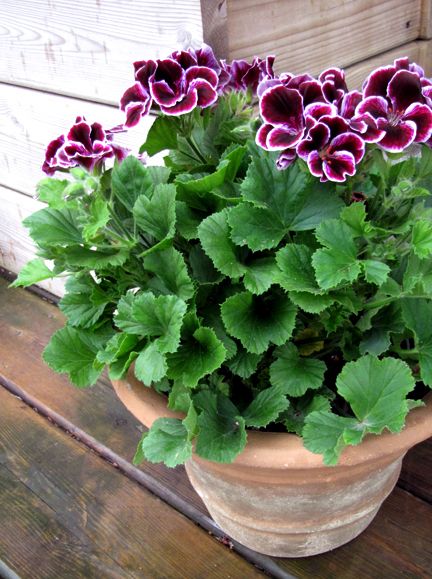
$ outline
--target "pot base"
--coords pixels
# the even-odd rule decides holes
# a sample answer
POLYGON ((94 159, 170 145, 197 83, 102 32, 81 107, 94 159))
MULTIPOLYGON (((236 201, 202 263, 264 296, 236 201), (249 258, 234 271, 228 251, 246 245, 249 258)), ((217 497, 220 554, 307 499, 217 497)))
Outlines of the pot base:
POLYGON ((347 484, 340 485, 330 476, 327 482, 311 483, 299 486, 297 480, 293 485, 288 471, 285 483, 268 481, 263 484, 256 481, 245 486, 245 481, 237 481, 226 476, 222 479, 208 469, 208 463, 202 464, 193 459, 185 465, 191 483, 205 504, 214 520, 227 534, 240 543, 260 553, 278 557, 306 557, 332 550, 352 540, 365 530, 377 513, 382 503, 395 486, 400 472, 402 459, 397 460, 373 473, 369 473, 362 480, 354 479, 347 484))

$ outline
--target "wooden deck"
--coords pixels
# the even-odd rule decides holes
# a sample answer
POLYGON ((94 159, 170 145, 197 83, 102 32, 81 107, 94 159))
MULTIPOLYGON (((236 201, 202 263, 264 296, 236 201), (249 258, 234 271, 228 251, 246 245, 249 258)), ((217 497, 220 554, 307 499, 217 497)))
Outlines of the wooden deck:
POLYGON ((432 492, 430 481, 432 470, 432 440, 421 445, 408 453, 399 483, 368 530, 351 543, 325 555, 301 559, 278 559, 258 555, 228 540, 210 519, 204 506, 189 484, 183 468, 168 469, 160 465, 146 464, 138 469, 130 464, 142 427, 117 399, 107 379, 100 380, 96 386, 88 390, 75 389, 67 379, 52 372, 41 362, 41 352, 49 337, 62 323, 61 313, 54 305, 27 291, 7 289, 7 282, 0 278, 0 576, 37 579, 90 578, 218 578, 245 579, 268 576, 286 578, 348 579, 361 577, 377 579, 428 578, 432 577, 432 492))

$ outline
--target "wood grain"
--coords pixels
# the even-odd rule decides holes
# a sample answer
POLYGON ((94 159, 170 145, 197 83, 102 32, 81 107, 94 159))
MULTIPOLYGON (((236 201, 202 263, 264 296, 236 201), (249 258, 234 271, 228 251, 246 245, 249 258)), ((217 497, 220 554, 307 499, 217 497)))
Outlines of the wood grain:
MULTIPOLYGON (((36 183, 45 176, 41 170, 47 144, 53 139, 68 130, 74 122, 77 115, 85 116, 89 122, 99 121, 107 129, 122 123, 124 119, 123 113, 115 107, 88 102, 9 85, 0 85, 0 184, 10 188, 30 195, 34 195, 36 183)), ((139 147, 145 139, 147 132, 153 121, 153 117, 146 117, 138 126, 128 132, 116 135, 115 141, 137 153, 139 147)))
MULTIPOLYGON (((77 569, 72 557, 50 557, 50 573, 38 573, 38 577, 61 577, 66 569, 70 577, 116 577, 121 569, 120 577, 143 577, 191 579, 202 577, 224 578, 228 575, 235 578, 262 577, 262 574, 185 518, 129 479, 22 403, 0 387, 0 414, 1 418, 0 449, 1 463, 52 511, 44 514, 43 526, 48 527, 51 521, 59 521, 73 540, 68 541, 59 536, 58 543, 67 554, 78 555, 86 562, 85 551, 98 550, 104 557, 94 556, 97 563, 101 560, 105 568, 95 568, 96 574, 87 574, 86 570, 77 569)), ((11 529, 26 527, 28 517, 21 510, 28 507, 25 499, 9 501, 2 498, 1 505, 6 503, 11 529)), ((36 546, 39 540, 55 549, 54 532, 49 539, 39 535, 25 537, 16 546, 31 564, 32 558, 25 544, 31 540, 36 546)), ((8 542, 7 551, 13 551, 13 546, 8 542)), ((23 576, 21 568, 15 566, 18 573, 23 576)), ((91 557, 87 564, 91 570, 91 557)), ((4 542, 1 531, 0 544, 4 542)))
POLYGON ((1 4, 2 10, 0 42, 0 81, 6 82, 110 104, 116 104, 126 88, 133 84, 132 62, 146 58, 164 57, 181 46, 200 45, 202 41, 201 9, 199 0, 173 0, 162 4, 156 0, 93 0, 89 2, 85 0, 37 0, 20 0, 19 4, 13 0, 3 0, 1 4))
POLYGON ((228 0, 229 58, 248 58, 255 55, 263 57, 268 54, 276 54, 277 71, 306 72, 317 73, 329 66, 345 67, 414 40, 419 36, 421 0, 328 0, 252 1, 246 0, 228 0))
MULTIPOLYGON (((0 282, 0 302, 3 306, 0 310, 0 371, 30 393, 130 461, 142 428, 120 403, 104 379, 90 390, 84 391, 74 388, 64 377, 53 374, 40 360, 40 354, 50 335, 62 322, 61 313, 52 305, 23 290, 7 290, 4 283, 0 282), (25 352, 25 364, 15 364, 16 352, 25 352)), ((432 518, 432 507, 398 488, 385 503, 371 527, 350 544, 325 555, 304 559, 278 559, 278 564, 288 572, 300 577, 357 579, 358 575, 380 579, 411 577, 426 577, 432 563, 430 541, 432 518)), ((200 500, 191 488, 183 468, 167 469, 163 466, 146 463, 141 467, 198 508, 205 510, 200 500)), ((431 473, 432 463, 428 462, 432 457, 419 446, 411 452, 417 454, 415 459, 424 471, 423 483, 427 484, 427 473, 431 473)), ((410 492, 416 493, 416 476, 411 482, 410 492)))
MULTIPOLYGON (((23 266, 29 261, 34 258, 36 249, 34 244, 28 234, 28 230, 22 225, 22 220, 32 213, 44 207, 44 204, 31 197, 24 195, 10 189, 0 186, 0 266, 17 274, 23 266)), ((63 295, 64 291, 65 279, 59 278, 51 280, 46 280, 37 285, 58 296, 63 295)))
MULTIPOLYGON (((0 557, 19 574, 20 579, 34 578, 36 568, 38 578, 46 578, 61 577, 65 572, 73 573, 73 577, 85 577, 91 579, 102 577, 109 579, 126 578, 133 576, 123 569, 107 554, 101 551, 87 540, 83 540, 72 533, 62 521, 57 519, 56 512, 43 499, 38 496, 4 465, 0 463, 0 516, 2 523, 0 538, 0 557)), ((6 461, 3 454, 2 461, 6 461)))
POLYGON ((406 56, 412 61, 422 65, 425 69, 426 75, 432 75, 432 61, 430 57, 432 49, 432 41, 423 40, 425 41, 415 41, 379 55, 365 60, 347 68, 346 73, 347 82, 350 89, 361 89, 363 82, 372 70, 382 65, 392 64, 395 59, 406 56))
POLYGON ((432 38, 432 0, 422 0, 421 11, 420 37, 428 39, 432 38))

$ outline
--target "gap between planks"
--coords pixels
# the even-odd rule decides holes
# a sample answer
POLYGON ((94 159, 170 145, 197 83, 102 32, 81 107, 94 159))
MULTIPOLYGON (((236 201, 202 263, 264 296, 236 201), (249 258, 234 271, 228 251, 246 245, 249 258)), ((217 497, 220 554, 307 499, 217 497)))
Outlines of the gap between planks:
MULTIPOLYGON (((217 538, 225 541, 227 537, 215 522, 193 506, 173 492, 147 473, 138 469, 104 445, 41 402, 0 373, 0 385, 20 399, 34 410, 52 422, 110 463, 130 479, 135 481, 217 538)), ((250 563, 277 579, 296 579, 296 577, 281 568, 276 561, 269 557, 255 552, 251 550, 232 539, 228 538, 230 544, 237 553, 250 563)))

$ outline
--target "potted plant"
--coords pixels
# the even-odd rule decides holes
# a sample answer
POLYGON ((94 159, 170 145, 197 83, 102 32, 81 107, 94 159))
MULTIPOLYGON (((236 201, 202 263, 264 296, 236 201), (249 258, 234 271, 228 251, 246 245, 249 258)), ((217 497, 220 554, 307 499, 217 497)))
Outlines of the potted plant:
POLYGON ((432 383, 432 99, 432 85, 420 67, 402 58, 369 74, 361 92, 348 90, 342 70, 330 68, 318 76, 273 73, 273 58, 228 63, 216 59, 210 47, 179 52, 166 59, 135 62, 135 84, 126 91, 120 102, 126 125, 108 130, 79 116, 70 131, 49 144, 43 168, 49 176, 38 184, 38 197, 49 205, 25 220, 40 255, 23 269, 14 285, 26 286, 57 275, 67 275, 66 293, 59 305, 68 322, 54 334, 43 355, 47 364, 81 388, 95 383, 105 366, 121 399, 149 428, 138 445, 135 460, 164 461, 170 468, 185 462, 189 477, 217 522, 238 541, 267 554, 289 556, 313 555, 349 541, 366 527, 397 480, 404 452, 432 433, 432 403, 422 401, 432 383), (151 111, 159 113, 137 157, 115 144, 115 131, 134 126, 151 111), (163 167, 146 165, 146 157, 165 151, 163 167))

